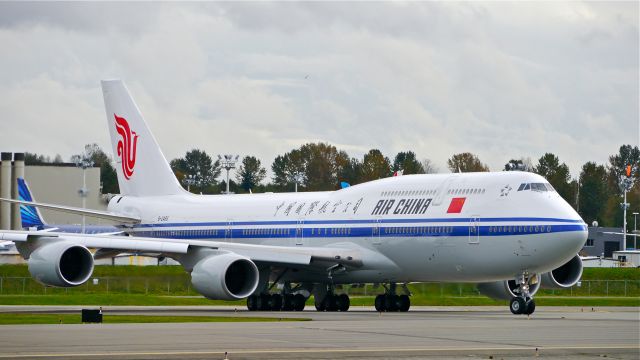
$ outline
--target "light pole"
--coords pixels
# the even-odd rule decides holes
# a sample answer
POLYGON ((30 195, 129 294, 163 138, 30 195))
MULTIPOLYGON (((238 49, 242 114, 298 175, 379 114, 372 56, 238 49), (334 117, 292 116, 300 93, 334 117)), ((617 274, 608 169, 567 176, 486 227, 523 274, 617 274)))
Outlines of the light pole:
POLYGON ((621 205, 623 209, 623 246, 622 251, 626 250, 626 240, 627 228, 626 230, 627 222, 626 218, 627 210, 629 207, 629 203, 627 203, 627 192, 630 191, 633 186, 633 182, 632 171, 635 171, 635 167, 633 170, 629 164, 626 169, 626 178, 624 175, 621 177, 620 186, 621 190, 623 191, 624 197, 623 203, 621 205))
POLYGON ((295 191, 297 194, 298 190, 298 183, 301 183, 303 179, 303 174, 300 172, 296 172, 293 177, 295 185, 295 191))
POLYGON ((226 154, 224 155, 218 155, 218 158, 221 164, 221 167, 225 169, 226 171, 226 190, 225 194, 230 194, 229 185, 229 170, 234 169, 237 162, 239 158, 239 155, 226 154))
POLYGON ((637 221, 637 215, 639 215, 638 211, 633 213, 634 217, 634 249, 637 249, 637 227, 636 229, 637 221))
POLYGON ((185 176, 184 180, 183 178, 183 183, 187 185, 187 191, 190 192, 190 186, 192 185, 196 185, 200 180, 200 174, 199 172, 195 175, 189 174, 185 176))
MULTIPOLYGON (((88 195, 88 190, 86 187, 86 169, 93 166, 95 164, 91 159, 91 155, 86 150, 85 153, 81 155, 74 156, 73 161, 77 167, 82 169, 83 181, 82 189, 77 190, 82 200, 82 208, 86 208, 86 199, 88 195)), ((82 221, 81 232, 85 234, 85 217, 83 214, 82 221)))

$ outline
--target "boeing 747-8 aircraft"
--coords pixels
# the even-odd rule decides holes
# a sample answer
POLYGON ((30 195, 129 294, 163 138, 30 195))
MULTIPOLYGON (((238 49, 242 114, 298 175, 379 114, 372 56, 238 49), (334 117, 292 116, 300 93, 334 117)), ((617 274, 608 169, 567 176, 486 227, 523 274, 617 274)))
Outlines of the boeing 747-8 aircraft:
POLYGON ((536 306, 532 298, 539 286, 568 287, 576 283, 582 274, 582 264, 577 254, 586 240, 587 229, 582 219, 554 190, 544 178, 528 172, 471 173, 403 176, 388 178, 326 192, 231 195, 193 195, 181 187, 123 82, 111 79, 102 83, 107 118, 122 194, 112 199, 106 212, 27 202, 32 205, 118 221, 129 237, 78 234, 0 231, 0 240, 15 241, 33 276, 45 284, 56 286, 77 286, 91 278, 94 259, 120 252, 159 253, 177 260, 191 275, 194 289, 210 299, 246 299, 249 310, 301 310, 312 293, 319 311, 347 311, 350 297, 336 292, 336 284, 384 283, 385 292, 375 298, 377 311, 407 311, 411 305, 406 283, 427 281, 478 283, 480 291, 490 296, 509 299, 513 314, 532 314, 536 306), (270 281, 282 286, 269 286, 270 281), (94 255, 87 248, 97 249, 94 255))

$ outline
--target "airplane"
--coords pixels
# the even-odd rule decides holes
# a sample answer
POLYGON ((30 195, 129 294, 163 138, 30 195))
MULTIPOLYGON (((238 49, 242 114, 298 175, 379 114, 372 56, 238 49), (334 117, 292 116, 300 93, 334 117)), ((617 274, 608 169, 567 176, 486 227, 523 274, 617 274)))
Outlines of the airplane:
MULTIPOLYGON (((20 204, 21 224, 22 228, 26 229, 46 231, 56 231, 69 233, 82 233, 112 235, 124 234, 119 227, 104 225, 85 225, 84 231, 82 225, 72 224, 50 224, 46 222, 39 209, 34 206, 24 204, 20 204)), ((27 181, 23 178, 17 178, 18 194, 20 200, 28 202, 34 202, 35 200, 29 187, 27 181)))
POLYGON ((190 194, 181 187, 124 83, 119 80, 106 80, 101 83, 121 194, 111 199, 107 212, 9 199, 2 200, 116 221, 128 237, 25 231, 0 231, 0 240, 14 240, 19 251, 28 262, 31 275, 44 284, 64 287, 81 285, 91 277, 94 258, 120 252, 158 253, 176 260, 190 273, 194 289, 209 299, 235 300, 246 299, 248 310, 303 310, 308 299, 313 295, 317 311, 348 311, 350 303, 349 295, 339 292, 339 284, 383 284, 384 292, 375 297, 374 306, 377 311, 409 311, 410 294, 406 284, 413 282, 455 282, 478 283, 479 292, 492 297, 506 299, 513 314, 532 314, 535 309, 534 295, 540 286, 562 288, 573 286, 582 276, 582 263, 578 254, 587 239, 587 225, 567 202, 563 200, 546 180, 537 174, 515 171, 502 172, 408 175, 386 178, 331 191, 285 193, 203 195, 190 194), (87 248, 98 249, 94 255, 87 248))

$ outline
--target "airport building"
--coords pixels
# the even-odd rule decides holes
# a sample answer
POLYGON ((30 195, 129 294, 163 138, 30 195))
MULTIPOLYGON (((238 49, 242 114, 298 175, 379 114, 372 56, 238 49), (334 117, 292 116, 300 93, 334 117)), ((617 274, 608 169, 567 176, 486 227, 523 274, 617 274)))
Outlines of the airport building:
MULTIPOLYGON (((582 255, 587 256, 595 256, 607 258, 612 258, 615 252, 625 250, 623 240, 622 229, 615 227, 596 227, 588 227, 588 238, 581 252, 582 255)), ((629 236, 627 247, 633 247, 633 237, 629 236)))
MULTIPOLYGON (((0 171, 0 197, 18 199, 17 178, 21 177, 26 179, 34 198, 37 202, 48 203, 78 207, 82 207, 82 198, 79 190, 83 188, 83 170, 72 163, 66 163, 25 166, 24 153, 16 153, 2 152, 1 156, 0 171)), ((100 210, 107 210, 107 198, 101 195, 100 176, 100 167, 90 167, 85 170, 84 179, 88 193, 85 202, 85 208, 100 210)), ((0 229, 21 229, 21 222, 19 205, 2 202, 0 206, 0 229)), ((48 223, 55 224, 79 224, 83 221, 80 216, 56 211, 41 209, 41 213, 48 223)), ((97 219, 86 218, 86 224, 106 224, 97 219)))

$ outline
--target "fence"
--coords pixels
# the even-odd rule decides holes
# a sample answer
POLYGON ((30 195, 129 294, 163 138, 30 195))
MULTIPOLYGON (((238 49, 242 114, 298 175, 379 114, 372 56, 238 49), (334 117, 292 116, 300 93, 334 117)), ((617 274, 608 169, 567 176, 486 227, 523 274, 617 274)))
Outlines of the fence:
MULTIPOLYGON (((0 277, 0 295, 72 294, 77 293, 108 294, 141 294, 156 295, 189 296, 200 295, 193 290, 189 276, 164 276, 162 277, 109 277, 93 278, 83 285, 72 288, 57 288, 44 286, 30 277, 0 277)), ((540 290, 536 295, 551 296, 607 296, 640 297, 640 280, 582 280, 581 285, 561 290, 540 290)), ((450 297, 475 296, 481 296, 474 284, 430 283, 409 284, 410 291, 415 295, 450 297)), ((339 286, 340 290, 354 296, 372 296, 383 292, 382 286, 366 285, 351 285, 339 286)))

